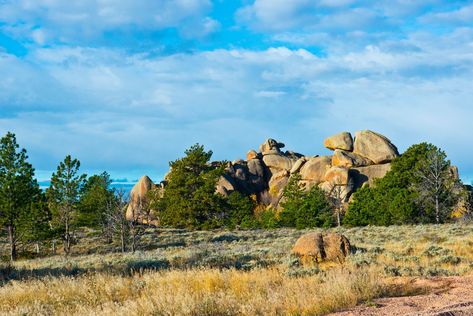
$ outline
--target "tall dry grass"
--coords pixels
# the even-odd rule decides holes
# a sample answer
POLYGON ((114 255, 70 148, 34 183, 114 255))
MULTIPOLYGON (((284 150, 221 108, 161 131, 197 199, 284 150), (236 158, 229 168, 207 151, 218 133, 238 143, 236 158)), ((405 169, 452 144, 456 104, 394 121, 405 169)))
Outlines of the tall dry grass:
POLYGON ((12 266, 0 263, 0 314, 29 315, 236 315, 318 315, 345 308, 382 296, 418 293, 418 289, 409 287, 409 278, 467 274, 473 272, 473 225, 450 224, 436 225, 349 228, 331 229, 346 235, 357 250, 343 265, 321 265, 315 268, 304 268, 298 265, 296 258, 290 256, 290 249, 298 237, 308 231, 290 229, 239 231, 194 231, 163 229, 150 229, 144 237, 141 252, 123 254, 114 252, 116 245, 104 244, 95 232, 87 232, 75 247, 73 257, 54 256, 18 261, 12 266))
POLYGON ((249 271, 204 269, 181 271, 176 270, 157 272, 149 272, 135 277, 125 277, 102 274, 85 275, 77 278, 68 277, 52 278, 19 282, 14 281, 0 288, 0 311, 5 314, 22 315, 204 315, 319 315, 349 307, 380 296, 398 293, 389 293, 389 287, 379 278, 379 274, 369 270, 340 268, 332 270, 326 273, 312 276, 292 277, 280 269, 272 268, 249 271))

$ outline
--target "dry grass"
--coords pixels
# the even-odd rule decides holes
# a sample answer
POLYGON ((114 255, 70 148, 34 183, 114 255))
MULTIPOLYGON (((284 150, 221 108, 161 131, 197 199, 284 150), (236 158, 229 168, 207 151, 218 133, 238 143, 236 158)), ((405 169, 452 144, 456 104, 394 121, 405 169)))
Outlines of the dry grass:
POLYGON ((142 250, 134 254, 115 253, 117 245, 103 244, 94 231, 85 231, 80 242, 74 249, 76 254, 69 258, 57 256, 18 261, 13 267, 0 266, 0 314, 44 315, 57 314, 170 315, 319 315, 349 307, 381 296, 410 295, 426 289, 411 288, 409 278, 450 275, 463 275, 473 271, 473 225, 452 224, 419 226, 344 228, 333 230, 345 234, 357 250, 344 265, 327 265, 310 268, 302 268, 296 259, 289 254, 294 241, 306 231, 289 229, 242 231, 195 231, 160 229, 149 229, 142 244, 142 250))
POLYGON ((4 313, 37 315, 68 314, 92 315, 97 313, 109 315, 320 315, 345 308, 383 295, 400 293, 388 293, 389 287, 384 284, 377 273, 363 269, 353 270, 342 268, 332 270, 327 273, 313 276, 292 277, 276 268, 249 271, 205 269, 181 271, 176 270, 145 273, 139 276, 124 277, 101 274, 86 275, 76 278, 69 277, 51 278, 26 282, 12 282, 0 289, 0 311, 4 313))

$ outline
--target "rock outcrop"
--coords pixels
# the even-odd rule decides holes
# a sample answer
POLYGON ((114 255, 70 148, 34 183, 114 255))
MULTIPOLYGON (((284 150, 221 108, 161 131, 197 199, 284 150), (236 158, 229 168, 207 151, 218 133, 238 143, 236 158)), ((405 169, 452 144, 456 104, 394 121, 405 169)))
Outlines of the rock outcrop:
POLYGON ((324 261, 343 262, 348 255, 352 252, 352 248, 348 239, 343 235, 332 233, 307 233, 309 234, 302 235, 296 242, 292 249, 293 254, 299 257, 303 264, 308 264, 319 263, 324 261))
MULTIPOLYGON (((372 131, 357 132, 354 140, 350 133, 344 132, 328 137, 324 142, 325 146, 334 151, 332 156, 305 156, 293 151, 281 151, 286 146, 282 143, 270 138, 264 141, 259 147, 259 151, 251 150, 246 154, 246 160, 239 160, 231 162, 225 162, 225 173, 219 180, 216 186, 216 192, 225 196, 237 191, 245 195, 251 196, 261 206, 279 208, 284 189, 292 175, 300 174, 302 183, 307 191, 316 186, 330 194, 334 192, 347 204, 353 192, 364 185, 372 185, 374 180, 383 177, 390 169, 390 161, 398 156, 397 148, 385 137, 372 131)), ((131 219, 131 211, 139 199, 144 198, 149 190, 155 187, 151 180, 147 177, 143 177, 132 190, 132 200, 126 215, 131 219)), ((211 162, 213 167, 221 166, 223 162, 211 162)))
POLYGON ((126 213, 126 218, 129 220, 133 220, 133 219, 145 224, 151 224, 156 225, 157 223, 156 216, 151 212, 147 212, 147 193, 151 190, 158 188, 149 177, 145 175, 139 179, 139 180, 132 189, 130 193, 130 201, 127 208, 126 213))
POLYGON ((246 156, 246 161, 240 160, 227 164, 226 173, 218 182, 216 191, 225 196, 236 190, 247 195, 254 195, 258 203, 278 209, 284 188, 293 174, 300 173, 301 181, 307 191, 316 185, 328 193, 336 188, 346 204, 354 191, 364 185, 372 185, 374 179, 383 177, 390 169, 390 161, 398 156, 397 149, 386 137, 371 131, 362 131, 357 133, 354 142, 351 133, 343 132, 324 139, 324 146, 335 151, 332 156, 305 156, 292 151, 283 152, 284 144, 273 139, 267 139, 259 148, 259 153, 251 149, 246 156))

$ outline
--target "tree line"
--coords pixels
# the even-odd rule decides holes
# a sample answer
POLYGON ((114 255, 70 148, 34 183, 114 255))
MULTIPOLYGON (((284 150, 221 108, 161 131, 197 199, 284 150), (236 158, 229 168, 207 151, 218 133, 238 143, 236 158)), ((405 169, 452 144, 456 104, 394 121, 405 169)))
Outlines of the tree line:
POLYGON ((64 255, 69 255, 72 247, 77 241, 76 230, 85 226, 100 229, 106 241, 111 242, 115 239, 121 240, 121 248, 124 252, 129 244, 133 245, 139 234, 133 228, 134 221, 127 221, 125 215, 128 199, 123 192, 118 192, 110 188, 111 181, 109 174, 105 172, 101 174, 88 177, 80 172, 80 162, 69 155, 58 165, 57 169, 52 175, 50 185, 45 191, 41 190, 35 176, 35 170, 29 162, 26 150, 20 149, 14 134, 10 132, 0 139, 0 228, 5 231, 9 247, 9 257, 12 261, 17 259, 19 246, 25 247, 34 244, 39 254, 41 243, 49 243, 55 253, 57 240, 62 241, 64 255))
POLYGON ((44 191, 40 189, 33 166, 29 163, 26 150, 19 147, 14 134, 9 132, 0 141, 0 226, 8 241, 10 261, 18 258, 18 247, 35 245, 38 253, 41 244, 50 244, 54 254, 57 240, 61 242, 64 254, 69 256, 72 247, 77 241, 77 230, 81 227, 92 227, 100 231, 104 241, 119 243, 121 251, 135 251, 145 229, 139 220, 152 210, 162 226, 197 229, 227 228, 328 227, 339 225, 355 226, 430 223, 443 223, 452 219, 452 214, 462 215, 471 209, 471 192, 462 185, 444 152, 432 144, 424 143, 412 146, 401 156, 392 162, 391 169, 384 178, 376 180, 372 186, 364 186, 354 193, 349 204, 343 203, 341 188, 336 186, 328 193, 316 186, 309 189, 304 187, 298 174, 292 175, 284 191, 280 209, 267 208, 258 204, 255 196, 246 196, 238 192, 233 192, 226 197, 215 192, 216 183, 224 173, 225 164, 211 164, 212 151, 206 151, 203 145, 196 144, 185 151, 185 156, 170 163, 170 172, 166 178, 165 190, 158 188, 149 192, 145 203, 132 203, 132 218, 125 217, 130 198, 124 192, 110 189, 111 181, 109 173, 88 176, 80 172, 80 162, 69 155, 57 166, 57 170, 52 174, 50 186, 44 191))

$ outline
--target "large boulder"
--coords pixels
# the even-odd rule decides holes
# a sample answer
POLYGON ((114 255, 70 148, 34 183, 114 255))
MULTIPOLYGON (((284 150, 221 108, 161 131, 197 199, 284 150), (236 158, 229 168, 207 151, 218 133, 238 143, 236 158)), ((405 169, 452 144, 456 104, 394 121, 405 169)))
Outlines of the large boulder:
POLYGON ((286 146, 282 143, 276 141, 276 140, 269 138, 271 139, 267 139, 261 146, 260 144, 259 150, 262 154, 266 154, 271 153, 269 154, 279 153, 281 148, 285 147, 286 146))
POLYGON ((127 208, 126 215, 127 220, 137 220, 143 223, 148 224, 153 224, 154 219, 150 217, 153 215, 146 212, 147 200, 147 193, 151 190, 158 188, 148 176, 144 175, 144 176, 140 178, 138 182, 135 184, 130 193, 130 201, 127 208))
POLYGON ((263 156, 263 160, 265 164, 268 168, 273 169, 283 170, 290 171, 295 162, 296 161, 285 156, 276 154, 268 154, 270 155, 265 155, 263 156))
POLYGON ((375 179, 383 178, 386 174, 391 168, 391 163, 386 164, 374 165, 364 167, 354 168, 350 169, 350 175, 353 179, 355 188, 361 188, 365 183, 371 186, 373 185, 375 179))
POLYGON ((267 184, 265 180, 266 175, 265 170, 265 168, 263 162, 259 159, 250 159, 247 164, 249 179, 252 189, 253 193, 257 193, 262 191, 266 189, 267 188, 267 184))
POLYGON ((324 140, 324 146, 329 149, 333 150, 338 149, 349 151, 353 151, 353 140, 351 134, 347 132, 344 132, 328 137, 324 140))
POLYGON ((355 139, 353 152, 358 155, 365 157, 371 160, 376 164, 381 164, 385 163, 390 162, 395 158, 399 156, 397 148, 391 143, 389 139, 384 136, 369 130, 359 131, 355 133, 355 139))
POLYGON ((248 170, 250 175, 260 178, 264 178, 264 166, 261 160, 259 159, 250 159, 247 164, 248 170))
POLYGON ((216 192, 219 193, 224 196, 228 196, 231 192, 235 191, 235 189, 236 185, 234 181, 228 174, 223 174, 219 179, 216 186, 216 192))
POLYGON ((289 180, 289 172, 285 170, 282 170, 278 172, 273 174, 270 179, 268 184, 269 188, 269 193, 271 197, 271 200, 270 205, 275 208, 277 208, 282 197, 284 189, 286 186, 289 180))
POLYGON ((344 151, 345 150, 336 149, 332 157, 332 165, 338 167, 352 168, 353 167, 360 167, 365 166, 372 165, 373 163, 370 159, 363 157, 352 152, 344 151))
MULTIPOLYGON (((253 186, 253 182, 257 182, 255 178, 249 171, 248 164, 249 162, 242 160, 227 163, 224 176, 220 178, 217 184, 217 192, 221 193, 225 196, 234 191, 237 191, 245 195, 255 193, 255 190, 253 186), (226 194, 221 192, 225 192, 226 190, 226 194)), ((258 160, 259 159, 253 159, 249 161, 258 160)))
POLYGON ((301 157, 294 163, 290 171, 290 174, 293 174, 299 172, 302 167, 307 160, 307 158, 305 157, 301 157))
POLYGON ((301 236, 296 242, 292 249, 292 253, 300 258, 303 264, 318 263, 325 261, 343 262, 348 255, 352 252, 352 248, 348 239, 342 235, 334 233, 309 233, 301 236))
POLYGON ((302 180, 306 180, 311 181, 316 183, 320 183, 325 181, 325 175, 327 171, 331 168, 331 157, 327 156, 317 157, 311 158, 304 164, 300 170, 300 173, 302 180))
POLYGON ((349 181, 349 171, 347 168, 337 167, 330 167, 325 174, 324 179, 325 181, 335 185, 348 185, 349 181))

